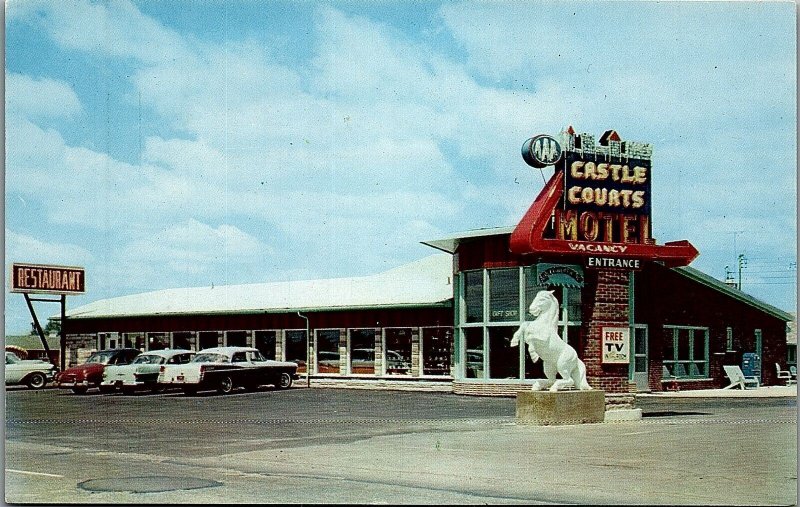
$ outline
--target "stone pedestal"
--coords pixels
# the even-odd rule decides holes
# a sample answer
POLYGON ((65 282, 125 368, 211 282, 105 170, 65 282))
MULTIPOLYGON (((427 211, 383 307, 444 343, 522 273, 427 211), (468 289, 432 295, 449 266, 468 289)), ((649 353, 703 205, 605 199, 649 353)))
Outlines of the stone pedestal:
POLYGON ((517 393, 516 414, 517 424, 548 425, 560 425, 590 423, 599 423, 604 421, 605 409, 605 391, 592 389, 581 391, 529 391, 517 393))

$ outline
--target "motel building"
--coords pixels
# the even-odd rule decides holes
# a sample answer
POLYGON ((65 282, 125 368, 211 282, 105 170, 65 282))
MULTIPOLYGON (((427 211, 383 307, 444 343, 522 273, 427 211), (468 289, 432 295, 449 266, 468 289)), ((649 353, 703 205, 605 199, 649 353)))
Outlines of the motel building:
POLYGON ((587 379, 591 386, 612 393, 719 388, 727 385, 723 365, 741 365, 746 354, 755 353, 761 361, 760 376, 763 385, 778 384, 774 363, 785 364, 787 355, 786 330, 793 316, 689 266, 698 253, 688 240, 659 243, 653 238, 650 210, 651 147, 647 144, 622 141, 614 130, 605 132, 597 144, 591 134, 576 134, 571 127, 556 137, 538 135, 523 144, 523 159, 534 167, 554 166, 555 172, 516 226, 469 231, 423 242, 438 253, 372 276, 317 280, 169 289, 101 300, 65 312, 66 362, 76 365, 95 349, 130 347, 149 350, 173 347, 197 350, 220 345, 256 346, 267 358, 297 362, 313 388, 339 386, 417 389, 480 395, 513 395, 544 376, 541 361, 533 363, 524 347, 510 347, 512 335, 524 321, 534 319, 526 310, 539 290, 552 290, 560 304, 559 335, 574 347, 587 368, 587 379))

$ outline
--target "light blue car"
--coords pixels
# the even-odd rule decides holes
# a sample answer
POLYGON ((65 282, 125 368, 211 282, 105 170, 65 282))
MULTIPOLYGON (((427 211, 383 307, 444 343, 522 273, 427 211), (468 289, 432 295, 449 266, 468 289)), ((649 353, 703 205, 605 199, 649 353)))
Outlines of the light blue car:
POLYGON ((144 390, 148 389, 153 392, 159 391, 158 376, 162 365, 182 364, 187 363, 194 357, 195 352, 182 349, 164 349, 145 352, 136 357, 132 363, 125 365, 114 365, 105 367, 101 388, 105 386, 105 392, 112 392, 118 389, 127 394, 131 394, 137 390, 144 390))

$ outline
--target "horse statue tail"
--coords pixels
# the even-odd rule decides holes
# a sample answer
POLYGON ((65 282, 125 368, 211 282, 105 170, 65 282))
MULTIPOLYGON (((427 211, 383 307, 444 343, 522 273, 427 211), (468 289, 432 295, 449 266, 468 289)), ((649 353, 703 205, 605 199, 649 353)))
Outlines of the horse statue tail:
POLYGON ((579 373, 578 378, 578 382, 575 382, 575 388, 579 390, 590 390, 592 389, 588 382, 586 378, 586 369, 585 365, 582 361, 578 360, 578 367, 579 373))

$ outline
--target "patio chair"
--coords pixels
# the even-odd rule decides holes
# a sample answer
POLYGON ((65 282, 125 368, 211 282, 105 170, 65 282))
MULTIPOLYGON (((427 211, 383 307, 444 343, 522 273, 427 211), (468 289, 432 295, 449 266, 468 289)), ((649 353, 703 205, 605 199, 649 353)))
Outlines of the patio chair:
POLYGON ((733 365, 726 365, 722 367, 730 381, 730 384, 722 389, 728 389, 736 387, 740 387, 740 389, 745 390, 747 385, 754 385, 756 388, 760 386, 760 381, 754 377, 746 377, 739 366, 733 365))
POLYGON ((791 371, 787 370, 781 370, 779 363, 775 363, 777 374, 777 379, 785 381, 787 386, 793 385, 797 381, 792 379, 791 371))
POLYGON ((789 367, 790 373, 793 380, 796 380, 797 373, 797 369, 796 366, 793 365, 789 367))
POLYGON ((666 382, 665 388, 669 391, 679 391, 680 389, 679 383, 677 381, 677 376, 673 375, 668 368, 664 365, 662 365, 662 381, 666 382))

